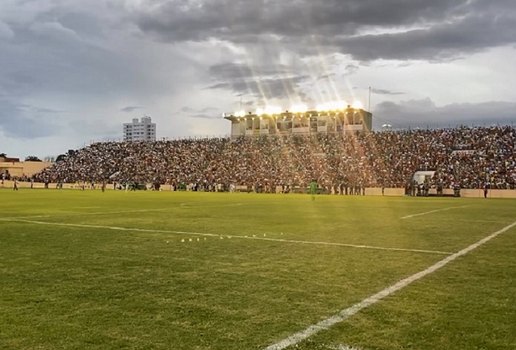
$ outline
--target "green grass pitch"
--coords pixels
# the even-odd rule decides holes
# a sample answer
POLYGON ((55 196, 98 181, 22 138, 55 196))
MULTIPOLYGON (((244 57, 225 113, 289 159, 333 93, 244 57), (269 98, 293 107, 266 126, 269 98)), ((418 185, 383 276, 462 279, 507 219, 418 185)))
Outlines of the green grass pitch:
MULTIPOLYGON (((395 283, 436 263, 516 221, 516 200, 435 198, 317 196, 313 202, 309 195, 287 195, 212 193, 62 191, 29 189, 17 191, 0 190, 0 349, 217 349, 221 350, 264 349, 355 304, 395 283)), ((348 319, 292 345, 287 349, 516 349, 516 226, 476 249, 357 313, 348 319)))

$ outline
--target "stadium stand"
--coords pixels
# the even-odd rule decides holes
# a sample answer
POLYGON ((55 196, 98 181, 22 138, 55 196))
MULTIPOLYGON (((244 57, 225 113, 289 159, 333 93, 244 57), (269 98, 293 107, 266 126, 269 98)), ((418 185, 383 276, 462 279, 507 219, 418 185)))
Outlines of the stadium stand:
POLYGON ((516 129, 511 126, 486 127, 401 131, 388 131, 342 135, 334 134, 305 136, 267 137, 244 137, 233 140, 226 138, 195 139, 149 142, 112 142, 96 143, 67 155, 64 159, 34 176, 34 181, 67 183, 84 182, 126 184, 170 184, 176 189, 187 187, 192 190, 230 190, 242 185, 259 192, 272 192, 278 185, 285 191, 295 187, 306 187, 314 178, 325 191, 354 194, 366 187, 406 187, 416 170, 434 170, 435 174, 430 185, 434 187, 476 189, 484 187, 487 182, 492 189, 516 189, 516 154, 515 145, 516 129))

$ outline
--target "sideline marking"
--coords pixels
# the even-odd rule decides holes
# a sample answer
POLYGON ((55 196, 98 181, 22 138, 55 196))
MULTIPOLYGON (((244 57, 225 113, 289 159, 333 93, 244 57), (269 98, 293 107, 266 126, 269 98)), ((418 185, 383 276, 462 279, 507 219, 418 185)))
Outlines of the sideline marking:
POLYGON ((56 222, 49 222, 29 220, 20 219, 22 220, 14 219, 3 219, 3 221, 19 222, 43 225, 56 226, 62 226, 84 228, 91 228, 106 229, 118 231, 133 231, 138 232, 161 233, 168 233, 179 234, 194 235, 216 237, 220 236, 219 234, 215 234, 195 232, 174 231, 164 230, 147 229, 135 228, 130 228, 114 226, 95 225, 83 224, 60 223, 56 222))
POLYGON ((450 207, 439 209, 429 211, 421 213, 414 214, 401 217, 401 219, 406 219, 415 217, 429 214, 442 211, 446 211, 448 210, 462 208, 469 207, 469 205, 466 205, 464 206, 450 207))
POLYGON ((302 244, 314 245, 335 246, 366 249, 377 250, 425 253, 431 254, 448 255, 452 254, 451 252, 417 249, 388 247, 348 244, 344 243, 317 241, 307 241, 265 237, 259 237, 255 235, 251 236, 245 236, 221 234, 167 230, 146 229, 138 228, 130 228, 114 226, 95 225, 85 224, 78 224, 40 221, 21 219, 0 219, 4 221, 18 222, 42 225, 74 227, 83 228, 89 228, 104 229, 120 231, 130 231, 139 232, 160 233, 179 234, 212 237, 220 237, 221 239, 225 236, 231 238, 277 242, 285 243, 302 244))
POLYGON ((384 298, 400 290, 418 280, 438 270, 458 258, 481 246, 501 234, 516 226, 516 221, 493 233, 463 249, 441 260, 433 265, 402 280, 365 299, 360 302, 345 309, 332 316, 286 338, 264 349, 265 350, 281 350, 297 344, 321 331, 326 330, 338 323, 342 322, 351 317, 360 311, 378 302, 384 298))

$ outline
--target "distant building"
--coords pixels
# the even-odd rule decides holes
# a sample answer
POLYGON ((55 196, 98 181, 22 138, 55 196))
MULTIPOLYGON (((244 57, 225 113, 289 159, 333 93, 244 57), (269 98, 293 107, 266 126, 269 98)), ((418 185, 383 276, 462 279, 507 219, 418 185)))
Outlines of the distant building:
POLYGON ((131 123, 123 123, 123 141, 156 141, 156 124, 151 122, 151 117, 146 116, 141 118, 139 122, 138 118, 134 118, 131 123))
POLYGON ((283 135, 296 134, 300 135, 355 132, 368 132, 372 130, 372 114, 360 108, 354 108, 349 106, 341 110, 292 112, 287 111, 282 113, 260 114, 253 113, 236 115, 224 115, 225 119, 231 121, 231 137, 235 138, 243 136, 278 135, 283 135))
POLYGON ((20 178, 24 176, 30 177, 35 174, 40 172, 51 165, 51 162, 33 161, 28 161, 22 162, 17 158, 4 157, 0 157, 0 179, 9 179, 12 177, 16 177, 20 178))
POLYGON ((7 157, 6 155, 2 153, 2 155, 0 155, 0 162, 6 162, 6 163, 10 162, 15 163, 20 162, 20 159, 18 158, 7 157))

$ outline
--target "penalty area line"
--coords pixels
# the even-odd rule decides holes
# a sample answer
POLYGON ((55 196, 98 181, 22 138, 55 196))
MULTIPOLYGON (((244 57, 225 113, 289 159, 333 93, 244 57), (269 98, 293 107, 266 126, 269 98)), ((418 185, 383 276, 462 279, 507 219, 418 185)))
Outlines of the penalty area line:
POLYGON ((421 216, 437 212, 445 211, 453 209, 456 209, 470 207, 467 205, 463 206, 460 206, 443 208, 429 211, 420 213, 413 214, 401 217, 401 219, 406 219, 421 216))
POLYGON ((332 242, 294 240, 275 238, 265 237, 233 235, 210 233, 194 232, 170 230, 145 229, 139 228, 133 228, 114 226, 83 224, 63 223, 20 219, 11 219, 4 219, 3 221, 17 222, 41 225, 84 228, 103 229, 118 231, 135 232, 160 233, 176 234, 211 237, 224 237, 239 239, 255 240, 293 244, 346 247, 353 248, 389 251, 411 252, 420 253, 446 255, 451 255, 451 252, 440 251, 419 249, 388 247, 375 246, 351 244, 332 242))
POLYGON ((303 330, 293 334, 282 340, 265 348, 264 350, 281 350, 297 344, 322 331, 327 330, 336 324, 344 321, 366 308, 377 303, 386 297, 408 286, 414 282, 440 269, 460 257, 465 255, 483 245, 494 238, 516 226, 516 221, 512 223, 459 251, 441 260, 427 268, 408 277, 388 287, 373 295, 368 297, 360 302, 349 307, 328 318, 310 326, 303 330))

